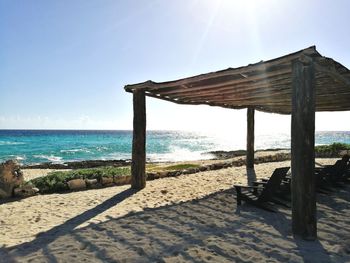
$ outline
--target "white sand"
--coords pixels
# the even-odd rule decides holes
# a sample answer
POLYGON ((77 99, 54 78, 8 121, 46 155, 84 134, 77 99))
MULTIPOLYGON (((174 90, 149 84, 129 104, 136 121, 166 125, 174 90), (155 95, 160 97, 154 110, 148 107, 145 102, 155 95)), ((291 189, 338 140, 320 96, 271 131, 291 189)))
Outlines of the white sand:
MULTIPOLYGON (((290 210, 279 207, 279 213, 271 213, 246 205, 236 210, 236 203, 232 185, 246 183, 246 171, 244 167, 238 167, 149 181, 145 189, 134 194, 129 190, 129 186, 116 187, 63 194, 42 195, 0 205, 0 244, 7 247, 0 250, 0 262, 10 262, 14 260, 21 262, 157 262, 327 262, 350 262, 350 187, 328 196, 318 195, 318 226, 319 240, 315 242, 307 242, 296 239, 291 235, 290 210)), ((268 177, 276 167, 289 166, 289 161, 255 165, 257 177, 268 177)), ((334 160, 317 160, 323 163, 334 163, 334 160)))

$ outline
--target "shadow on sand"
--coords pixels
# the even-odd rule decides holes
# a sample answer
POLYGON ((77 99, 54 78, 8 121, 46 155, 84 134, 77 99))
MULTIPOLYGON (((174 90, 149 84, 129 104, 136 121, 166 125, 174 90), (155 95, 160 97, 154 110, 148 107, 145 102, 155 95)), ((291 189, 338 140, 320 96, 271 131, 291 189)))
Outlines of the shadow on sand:
POLYGON ((35 260, 39 262, 78 262, 85 260, 89 262, 164 262, 168 261, 213 262, 345 262, 350 260, 350 255, 342 247, 344 242, 350 233, 350 218, 345 214, 350 212, 349 206, 350 198, 348 188, 336 194, 338 201, 334 201, 332 196, 322 196, 319 201, 319 241, 313 242, 302 241, 292 237, 290 227, 291 223, 290 211, 284 208, 279 209, 279 213, 271 213, 245 205, 236 210, 233 189, 215 193, 204 198, 162 207, 149 209, 117 218, 110 215, 107 221, 98 224, 92 223, 85 227, 78 229, 74 228, 134 194, 133 190, 126 190, 92 209, 48 231, 37 236, 35 240, 8 248, 0 249, 0 258, 4 258, 9 262, 16 260, 23 261, 35 260), (328 247, 338 247, 337 250, 327 251, 322 244, 328 244, 328 247), (331 219, 336 215, 339 222, 331 219), (344 201, 348 206, 344 208, 344 201))

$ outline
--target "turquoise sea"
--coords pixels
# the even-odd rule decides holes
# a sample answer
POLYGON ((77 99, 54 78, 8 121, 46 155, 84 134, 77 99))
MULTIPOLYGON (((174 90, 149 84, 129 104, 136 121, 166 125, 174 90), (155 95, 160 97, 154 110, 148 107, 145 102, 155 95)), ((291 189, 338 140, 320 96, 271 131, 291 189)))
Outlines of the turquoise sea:
MULTIPOLYGON (((0 162, 9 159, 16 159, 21 163, 60 162, 77 160, 118 159, 131 159, 132 131, 114 131, 70 130, 0 130, 0 162)), ((232 150, 245 149, 245 136, 223 136, 211 135, 193 132, 175 131, 147 131, 147 159, 151 161, 172 161, 205 159, 212 158, 212 155, 206 153, 210 151, 221 150, 232 150)), ((256 135, 256 149, 280 148, 290 148, 290 134, 270 134, 268 135, 256 135)), ((316 144, 328 144, 336 142, 350 143, 350 131, 336 132, 328 132, 316 132, 316 144)))

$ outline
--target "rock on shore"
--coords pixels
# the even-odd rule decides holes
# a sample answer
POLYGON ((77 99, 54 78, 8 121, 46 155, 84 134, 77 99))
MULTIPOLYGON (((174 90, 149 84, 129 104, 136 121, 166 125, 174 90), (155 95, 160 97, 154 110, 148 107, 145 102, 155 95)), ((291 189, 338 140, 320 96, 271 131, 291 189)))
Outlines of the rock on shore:
POLYGON ((19 186, 24 182, 24 178, 22 173, 19 168, 19 164, 13 160, 9 160, 4 163, 0 164, 0 198, 5 198, 10 197, 13 195, 13 191, 15 187, 19 186))

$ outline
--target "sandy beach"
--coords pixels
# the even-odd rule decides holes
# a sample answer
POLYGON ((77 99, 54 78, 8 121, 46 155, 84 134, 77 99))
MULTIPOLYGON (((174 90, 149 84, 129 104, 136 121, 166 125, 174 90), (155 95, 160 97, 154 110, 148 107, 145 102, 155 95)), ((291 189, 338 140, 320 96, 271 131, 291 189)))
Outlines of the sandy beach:
MULTIPOLYGON (((149 181, 146 188, 138 192, 131 191, 128 186, 123 186, 61 194, 40 195, 21 200, 0 204, 0 245, 0 262, 182 262, 350 262, 350 216, 350 187, 341 189, 330 195, 318 195, 318 241, 310 242, 294 239, 291 233, 291 213, 288 209, 279 207, 279 213, 271 213, 246 205, 237 209, 233 184, 246 184, 246 167, 235 167, 224 169, 149 181)), ((259 164, 255 166, 257 178, 269 176, 275 168, 290 165, 290 161, 259 164)), ((334 159, 318 159, 319 164, 334 163, 334 159)))
POLYGON ((23 1, 0 0, 0 263, 231 263, 235 262, 350 263, 350 33, 350 1, 258 1, 254 0, 112 1, 23 1))

